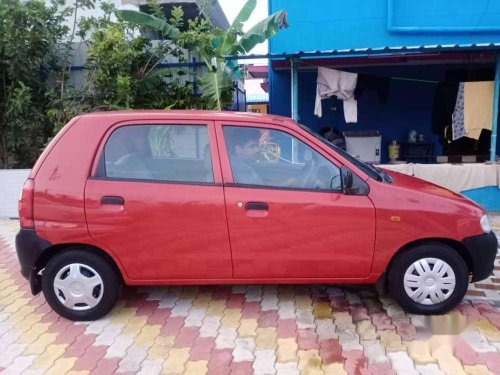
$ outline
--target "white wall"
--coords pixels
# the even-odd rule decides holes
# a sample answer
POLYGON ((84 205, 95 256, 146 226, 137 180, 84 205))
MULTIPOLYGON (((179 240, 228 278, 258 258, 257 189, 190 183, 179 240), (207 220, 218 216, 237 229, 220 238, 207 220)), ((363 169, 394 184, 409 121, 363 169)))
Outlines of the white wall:
POLYGON ((13 169, 9 170, 0 170, 0 218, 18 218, 18 200, 20 196, 23 185, 29 174, 30 170, 28 169, 13 169))

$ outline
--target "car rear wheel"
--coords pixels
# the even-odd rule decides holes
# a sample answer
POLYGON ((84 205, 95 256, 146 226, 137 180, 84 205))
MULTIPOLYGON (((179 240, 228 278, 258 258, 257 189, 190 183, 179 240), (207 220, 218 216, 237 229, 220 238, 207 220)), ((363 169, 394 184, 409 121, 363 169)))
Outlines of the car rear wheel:
POLYGON ((121 281, 112 266, 103 258, 95 254, 82 250, 65 250, 55 256, 49 261, 42 274, 42 286, 45 297, 52 309, 62 316, 68 319, 82 321, 99 319, 111 310, 117 301, 121 287, 121 281))
POLYGON ((388 284, 389 290, 394 299, 406 310, 411 313, 428 315, 445 313, 458 305, 463 298, 467 290, 469 273, 468 268, 462 257, 452 248, 446 245, 438 243, 430 243, 406 249, 396 256, 388 273, 388 284))

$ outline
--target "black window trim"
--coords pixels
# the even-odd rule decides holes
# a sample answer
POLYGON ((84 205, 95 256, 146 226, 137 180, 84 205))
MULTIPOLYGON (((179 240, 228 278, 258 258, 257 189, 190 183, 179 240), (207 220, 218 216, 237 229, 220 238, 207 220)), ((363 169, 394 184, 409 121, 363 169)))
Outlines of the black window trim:
POLYGON ((100 177, 94 176, 89 178, 89 180, 104 181, 132 182, 147 183, 173 184, 177 185, 204 186, 215 186, 222 187, 223 185, 222 183, 210 182, 199 182, 183 181, 167 180, 145 179, 132 178, 110 177, 100 177))
POLYGON ((266 189, 274 190, 297 191, 311 192, 322 193, 327 193, 331 194, 333 193, 344 194, 342 189, 317 189, 309 188, 287 187, 276 186, 262 185, 248 184, 236 183, 224 183, 223 186, 226 187, 247 188, 266 189))
POLYGON ((212 145, 210 141, 209 128, 209 124, 193 124, 171 123, 160 123, 156 124, 138 123, 133 123, 131 124, 124 124, 113 128, 109 134, 102 142, 104 143, 97 163, 94 175, 89 177, 90 180, 111 181, 136 182, 145 182, 169 184, 200 185, 198 186, 223 186, 223 184, 215 182, 214 164, 212 159, 211 161, 212 173, 214 180, 213 182, 203 182, 167 180, 147 179, 126 178, 118 177, 110 177, 106 175, 105 160, 105 149, 108 142, 114 132, 119 129, 130 126, 204 126, 207 130, 209 150, 212 150, 212 145))

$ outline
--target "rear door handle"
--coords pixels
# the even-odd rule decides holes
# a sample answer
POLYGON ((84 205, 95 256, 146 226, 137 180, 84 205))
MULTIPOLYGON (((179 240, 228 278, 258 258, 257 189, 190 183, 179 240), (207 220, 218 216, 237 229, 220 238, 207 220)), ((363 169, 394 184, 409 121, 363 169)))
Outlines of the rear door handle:
POLYGON ((247 202, 245 205, 245 210, 260 210, 267 211, 268 209, 268 204, 264 202, 247 202))
POLYGON ((101 199, 101 204, 118 205, 124 205, 124 198, 120 196, 103 196, 101 199))

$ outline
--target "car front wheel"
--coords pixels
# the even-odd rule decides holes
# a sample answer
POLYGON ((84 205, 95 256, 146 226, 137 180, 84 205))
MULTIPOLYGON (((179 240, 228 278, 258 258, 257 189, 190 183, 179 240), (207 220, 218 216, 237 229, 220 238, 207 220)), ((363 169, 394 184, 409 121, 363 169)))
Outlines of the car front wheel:
POLYGON ((82 250, 65 250, 55 256, 49 261, 42 274, 42 286, 45 297, 52 309, 62 316, 68 319, 82 321, 99 319, 112 309, 118 298, 121 286, 120 279, 108 261, 95 254, 82 250))
POLYGON ((458 305, 467 291, 469 276, 468 268, 462 257, 452 248, 444 244, 438 243, 428 243, 403 250, 394 260, 388 274, 388 284, 389 290, 394 299, 406 310, 411 313, 427 315, 445 313, 458 305))

